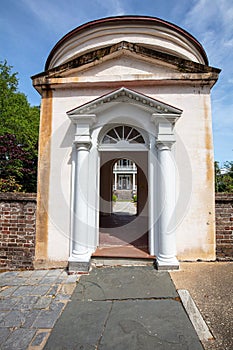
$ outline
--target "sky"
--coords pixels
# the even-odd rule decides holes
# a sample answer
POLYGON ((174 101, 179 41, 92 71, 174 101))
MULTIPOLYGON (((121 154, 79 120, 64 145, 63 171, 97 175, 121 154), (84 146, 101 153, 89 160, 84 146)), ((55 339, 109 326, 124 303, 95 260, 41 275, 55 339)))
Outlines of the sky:
POLYGON ((85 0, 0 0, 1 9, 0 16, 0 61, 6 60, 9 65, 13 66, 12 72, 18 72, 19 84, 19 91, 25 93, 31 105, 40 105, 40 94, 32 87, 31 76, 43 71, 46 60, 51 50, 58 40, 71 30, 86 22, 105 17, 121 15, 145 15, 158 17, 175 24, 192 34, 204 47, 211 66, 222 69, 219 80, 212 90, 213 133, 214 137, 215 159, 222 167, 225 161, 233 161, 233 0, 85 0))

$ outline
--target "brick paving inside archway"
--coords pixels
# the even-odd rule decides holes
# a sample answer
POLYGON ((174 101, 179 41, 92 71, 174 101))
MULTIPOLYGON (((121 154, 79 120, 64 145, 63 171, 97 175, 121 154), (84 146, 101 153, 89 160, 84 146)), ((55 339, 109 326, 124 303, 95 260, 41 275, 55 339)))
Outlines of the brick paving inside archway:
POLYGON ((148 251, 148 233, 144 231, 147 224, 147 217, 139 216, 136 215, 136 207, 134 203, 130 202, 115 202, 113 210, 113 214, 110 216, 100 217, 100 245, 92 256, 99 257, 111 257, 134 258, 151 258, 148 251))

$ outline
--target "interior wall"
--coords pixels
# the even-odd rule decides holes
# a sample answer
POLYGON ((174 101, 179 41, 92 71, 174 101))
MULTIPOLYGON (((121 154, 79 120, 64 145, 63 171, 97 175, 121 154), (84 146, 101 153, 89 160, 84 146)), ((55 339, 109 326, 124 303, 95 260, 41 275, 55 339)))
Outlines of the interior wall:
POLYGON ((106 216, 111 215, 112 211, 112 185, 113 187, 112 180, 112 169, 113 165, 115 162, 115 160, 110 160, 105 163, 101 164, 100 173, 100 214, 106 216))

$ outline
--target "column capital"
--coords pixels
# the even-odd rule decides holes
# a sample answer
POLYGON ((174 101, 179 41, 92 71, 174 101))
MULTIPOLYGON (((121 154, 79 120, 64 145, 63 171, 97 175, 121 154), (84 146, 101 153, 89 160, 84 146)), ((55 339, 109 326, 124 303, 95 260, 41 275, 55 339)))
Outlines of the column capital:
POLYGON ((155 125, 156 126, 161 123, 169 123, 173 127, 178 119, 181 115, 178 113, 153 113, 151 117, 151 120, 155 125))
POLYGON ((80 140, 74 140, 74 142, 73 143, 77 150, 77 151, 81 151, 81 150, 85 151, 89 151, 91 147, 92 143, 91 144, 91 140, 84 142, 86 141, 80 140))
POLYGON ((153 114, 151 119, 154 123, 156 128, 157 136, 156 142, 156 146, 160 151, 167 150, 171 150, 172 146, 175 142, 174 126, 176 121, 178 117, 177 114, 167 114, 161 115, 153 114))
POLYGON ((71 120, 73 124, 78 125, 88 125, 89 127, 93 125, 96 121, 96 115, 94 114, 76 114, 72 115, 68 115, 69 119, 71 120))
POLYGON ((170 152, 173 145, 175 142, 175 140, 157 140, 156 145, 159 151, 169 150, 170 152))
POLYGON ((76 127, 74 139, 74 143, 76 146, 76 148, 81 150, 83 148, 89 149, 91 146, 91 133, 90 129, 92 125, 96 122, 96 115, 94 114, 83 114, 77 115, 73 114, 75 115, 69 115, 69 117, 72 122, 75 126, 76 127))

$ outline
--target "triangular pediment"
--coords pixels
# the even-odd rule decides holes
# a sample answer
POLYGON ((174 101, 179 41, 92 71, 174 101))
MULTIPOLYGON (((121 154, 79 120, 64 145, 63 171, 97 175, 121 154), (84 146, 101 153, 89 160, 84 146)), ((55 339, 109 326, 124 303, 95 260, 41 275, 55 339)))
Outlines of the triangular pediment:
POLYGON ((182 112, 182 110, 169 105, 148 96, 127 88, 123 87, 100 97, 87 103, 72 110, 68 112, 68 116, 81 115, 97 114, 102 112, 106 109, 112 108, 118 104, 124 103, 136 106, 141 109, 150 113, 151 114, 163 115, 169 119, 173 119, 180 116, 182 112))

